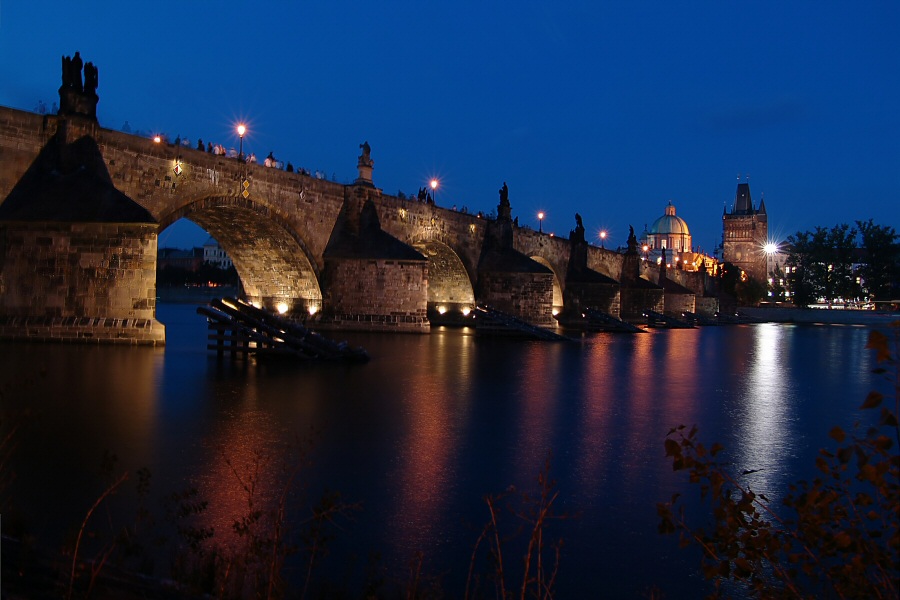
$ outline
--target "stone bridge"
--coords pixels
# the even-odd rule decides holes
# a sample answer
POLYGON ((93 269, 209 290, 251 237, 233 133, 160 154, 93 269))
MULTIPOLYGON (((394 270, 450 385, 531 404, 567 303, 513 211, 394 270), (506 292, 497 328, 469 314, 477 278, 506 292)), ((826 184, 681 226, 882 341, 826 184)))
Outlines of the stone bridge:
MULTIPOLYGON (((637 278, 658 289, 659 274, 640 261, 629 267, 625 255, 586 244, 582 238, 574 257, 572 241, 520 227, 501 203, 492 219, 382 193, 372 180, 372 164, 366 152, 358 158, 359 178, 349 186, 103 128, 92 117, 79 114, 42 115, 0 107, 0 282, 0 337, 101 339, 96 330, 101 321, 114 332, 111 341, 162 343, 162 327, 155 320, 155 275, 157 235, 176 220, 185 217, 207 230, 231 256, 248 301, 317 321, 322 326, 422 332, 433 322, 463 322, 476 303, 488 303, 540 325, 555 325, 554 315, 588 303, 622 318, 638 316, 642 306, 663 309, 662 296, 638 294, 629 305, 618 289, 637 278), (87 205, 112 203, 99 197, 137 204, 150 218, 122 218, 119 208, 96 218, 87 205), (72 182, 91 169, 92 187, 72 182), (156 331, 152 334, 121 331, 123 325, 156 331), (105 223, 86 237, 82 229, 92 223, 105 223)), ((695 296, 703 296, 706 279, 684 272, 676 274, 695 296)))

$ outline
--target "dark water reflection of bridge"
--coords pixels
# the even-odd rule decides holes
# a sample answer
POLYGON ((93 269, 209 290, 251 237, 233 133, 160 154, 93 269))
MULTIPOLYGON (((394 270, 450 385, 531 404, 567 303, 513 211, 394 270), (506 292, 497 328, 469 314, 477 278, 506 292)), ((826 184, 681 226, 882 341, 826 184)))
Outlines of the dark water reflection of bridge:
MULTIPOLYGON (((428 336, 348 335, 349 342, 367 347, 373 359, 366 365, 268 366, 217 361, 205 351, 206 325, 191 306, 162 305, 160 315, 170 333, 167 349, 1 344, 0 375, 5 387, 3 410, 6 416, 28 408, 26 431, 12 461, 18 477, 9 493, 15 508, 26 513, 29 529, 45 547, 57 549, 103 487, 97 470, 104 449, 117 453, 122 470, 149 466, 157 496, 193 484, 211 504, 203 519, 227 544, 233 518, 245 507, 227 461, 245 469, 259 455, 275 464, 293 461, 295 442, 315 433, 311 464, 301 479, 313 494, 330 487, 363 504, 361 513, 341 532, 320 573, 359 583, 371 549, 381 552, 384 564, 402 581, 412 554, 421 549, 427 571, 441 573, 451 596, 459 596, 477 530, 487 517, 481 495, 514 486, 530 490, 549 450, 563 509, 580 516, 554 526, 549 533, 565 538, 559 584, 560 597, 639 597, 654 585, 670 597, 699 597, 696 555, 657 535, 654 505, 686 486, 663 457, 662 442, 671 425, 698 423, 704 439, 724 442, 737 469, 761 469, 752 483, 756 490, 778 498, 789 481, 811 474, 814 456, 832 425, 848 426, 859 417, 855 409, 874 383, 865 343, 868 329, 856 327, 811 327, 766 324, 653 332, 639 336, 594 335, 577 344, 550 344, 477 338, 463 330, 447 330, 428 336)), ((281 471, 272 468, 261 495, 272 500, 281 471)))

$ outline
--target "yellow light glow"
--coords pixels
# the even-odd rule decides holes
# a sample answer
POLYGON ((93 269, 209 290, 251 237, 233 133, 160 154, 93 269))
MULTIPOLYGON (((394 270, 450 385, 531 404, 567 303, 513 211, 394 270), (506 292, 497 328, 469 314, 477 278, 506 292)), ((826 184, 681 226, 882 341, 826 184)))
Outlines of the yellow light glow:
POLYGON ((544 212, 538 212, 538 214, 537 215, 539 220, 541 220, 543 219, 545 215, 544 212))
POLYGON ((432 179, 430 183, 432 190, 434 190, 437 188, 438 184, 438 180, 436 179, 432 179))
POLYGON ((601 231, 599 235, 600 235, 601 240, 605 239, 607 235, 606 231, 601 231))
POLYGON ((251 305, 258 309, 261 308, 261 303, 257 301, 253 301, 252 303, 251 301, 251 305))
POLYGON ((159 135, 155 135, 157 136, 154 136, 153 140, 155 143, 159 143, 161 142, 161 138, 159 135))
POLYGON ((240 137, 243 137, 246 131, 246 127, 242 124, 238 124, 237 131, 240 137))
POLYGON ((279 314, 283 314, 287 312, 288 308, 288 304, 284 302, 281 302, 277 304, 276 308, 279 314))
POLYGON ((649 247, 646 245, 643 246, 643 251, 646 252, 648 251, 649 247))
POLYGON ((463 316, 467 316, 470 314, 471 310, 469 307, 464 307, 461 311, 463 316))
POLYGON ((442 315, 446 313, 447 312, 447 308, 444 306, 438 306, 437 309, 438 313, 442 315))
POLYGON ((318 310, 318 307, 314 305, 312 305, 308 307, 308 311, 311 316, 315 314, 318 310))
POLYGON ((555 316, 559 314, 559 310, 554 308, 554 309, 551 310, 553 316, 555 316))

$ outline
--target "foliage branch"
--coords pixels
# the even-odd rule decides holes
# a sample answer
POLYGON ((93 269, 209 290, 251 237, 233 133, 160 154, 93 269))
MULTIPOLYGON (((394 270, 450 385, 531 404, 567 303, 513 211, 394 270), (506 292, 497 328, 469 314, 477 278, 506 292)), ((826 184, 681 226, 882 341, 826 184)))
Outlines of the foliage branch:
POLYGON ((783 510, 763 494, 758 493, 731 471, 729 463, 718 459, 724 448, 717 443, 707 447, 698 440, 698 428, 681 426, 672 429, 665 441, 665 450, 676 471, 685 471, 712 508, 712 525, 696 526, 688 523, 677 493, 668 502, 657 505, 661 534, 679 533, 682 545, 698 544, 703 550, 702 573, 714 583, 713 598, 721 597, 732 583, 745 587, 751 598, 897 598, 900 573, 900 428, 897 416, 900 411, 900 371, 898 367, 900 320, 890 325, 890 336, 873 330, 866 347, 874 350, 878 368, 874 371, 891 379, 894 393, 894 408, 883 406, 884 394, 872 390, 860 408, 881 411, 876 425, 863 430, 858 423, 850 434, 839 427, 832 428, 828 435, 837 445, 834 450, 821 449, 815 464, 820 474, 810 482, 802 481, 790 486, 790 493, 782 500, 783 510))

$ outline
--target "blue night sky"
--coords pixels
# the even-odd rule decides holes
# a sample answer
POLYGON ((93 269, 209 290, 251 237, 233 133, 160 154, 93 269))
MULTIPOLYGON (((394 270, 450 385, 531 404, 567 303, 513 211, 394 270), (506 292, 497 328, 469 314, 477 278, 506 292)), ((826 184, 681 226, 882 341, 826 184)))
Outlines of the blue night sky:
MULTIPOLYGON (((691 228, 695 246, 710 252, 720 240, 722 207, 732 204, 738 174, 749 175, 754 202, 764 193, 772 237, 780 239, 799 230, 869 218, 900 229, 900 43, 900 2, 548 2, 276 1, 264 3, 211 0, 170 3, 117 1, 16 2, 0 0, 0 104, 28 110, 57 101, 61 55, 76 52, 99 67, 98 117, 103 127, 150 131, 237 146, 236 123, 242 120, 250 127, 243 148, 263 158, 271 150, 280 160, 348 182, 355 178, 359 144, 367 139, 372 148, 375 184, 389 194, 414 193, 432 177, 440 179, 436 203, 490 212, 497 206, 499 186, 508 181, 514 217, 537 228, 536 212, 545 210, 544 230, 567 235, 579 211, 590 234, 608 229, 607 247, 624 244, 630 224, 638 234, 672 202, 691 228)), ((178 224, 161 234, 161 245, 190 246, 205 239, 178 224)))

